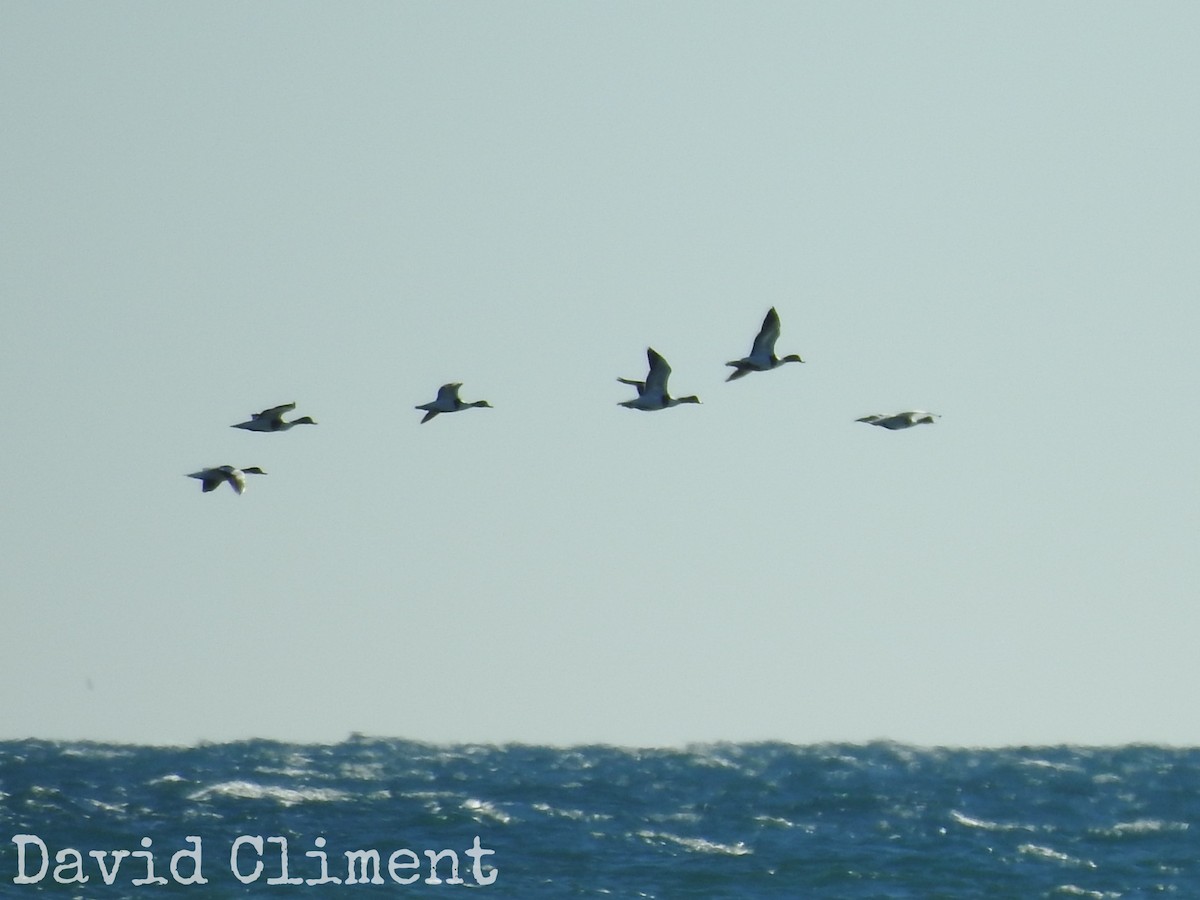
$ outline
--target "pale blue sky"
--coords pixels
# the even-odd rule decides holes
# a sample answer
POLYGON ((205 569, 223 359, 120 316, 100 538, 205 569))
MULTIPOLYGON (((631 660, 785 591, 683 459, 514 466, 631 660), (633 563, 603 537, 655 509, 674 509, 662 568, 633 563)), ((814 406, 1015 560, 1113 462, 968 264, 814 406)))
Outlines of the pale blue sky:
POLYGON ((0 736, 184 742, 250 737, 335 741, 354 731, 419 739, 654 744, 717 739, 898 740, 928 743, 1198 741, 1200 492, 1196 475, 1200 256, 1200 8, 1190 3, 260 3, 69 5, 11 1, 0 6, 0 255, 2 425, 0 736), (672 389, 705 402, 651 414, 619 408, 650 344, 673 364, 672 389), (782 314, 780 348, 808 362, 726 385, 724 361, 744 355, 768 307, 782 314), (321 424, 271 436, 228 428, 253 411, 292 400, 321 424), (451 379, 495 405, 420 424, 415 407, 451 379), (224 463, 265 467, 240 499, 226 488, 206 496, 185 473, 224 463), (891 434, 854 418, 917 407, 941 413, 938 424, 891 434))

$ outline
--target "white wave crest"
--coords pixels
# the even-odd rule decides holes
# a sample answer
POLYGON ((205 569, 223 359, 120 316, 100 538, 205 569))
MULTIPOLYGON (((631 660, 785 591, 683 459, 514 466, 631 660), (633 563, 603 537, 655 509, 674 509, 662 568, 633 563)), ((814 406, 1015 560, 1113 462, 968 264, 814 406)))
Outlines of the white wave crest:
POLYGON ((1165 832, 1187 832, 1188 822, 1171 822, 1165 821, 1160 818, 1137 818, 1132 822, 1118 822, 1110 828, 1096 828, 1088 829, 1092 833, 1108 838, 1120 838, 1125 835, 1132 834, 1161 834, 1165 832))
POLYGON ((477 819, 484 818, 489 818, 502 824, 509 824, 513 821, 513 817, 489 802, 471 798, 462 801, 462 808, 472 812, 477 819))
POLYGON ((537 802, 532 804, 531 808, 548 816, 565 818, 574 821, 599 821, 612 819, 612 815, 597 813, 590 813, 577 809, 559 809, 543 802, 537 802))
POLYGON ((636 834, 647 841, 671 842, 694 852, 713 853, 732 855, 743 855, 752 854, 753 850, 740 841, 732 845, 715 842, 702 838, 691 838, 668 833, 643 830, 636 834))
POLYGON ((1085 889, 1076 885, 1071 884, 1067 884, 1056 887, 1051 893, 1090 898, 1093 900, 1113 900, 1122 896, 1120 893, 1085 889))
POLYGON ((806 833, 811 834, 816 832, 816 826, 810 823, 798 823, 784 818, 765 815, 756 815, 753 820, 766 826, 789 829, 794 828, 799 829, 806 833))
POLYGON ((990 831, 998 831, 1002 832, 1020 830, 1032 832, 1038 830, 1033 825, 1021 823, 1002 823, 979 819, 968 816, 955 810, 951 810, 950 815, 951 819, 961 826, 990 831))
POLYGON ((194 801, 206 801, 214 797, 223 797, 239 799, 274 800, 285 807, 308 802, 330 802, 344 800, 347 796, 344 792, 325 788, 293 789, 241 780, 236 780, 211 785, 193 793, 188 798, 194 801))
POLYGON ((1096 868, 1096 864, 1092 861, 1080 859, 1044 846, 1027 843, 1020 845, 1017 849, 1019 853, 1064 864, 1089 868, 1096 868))

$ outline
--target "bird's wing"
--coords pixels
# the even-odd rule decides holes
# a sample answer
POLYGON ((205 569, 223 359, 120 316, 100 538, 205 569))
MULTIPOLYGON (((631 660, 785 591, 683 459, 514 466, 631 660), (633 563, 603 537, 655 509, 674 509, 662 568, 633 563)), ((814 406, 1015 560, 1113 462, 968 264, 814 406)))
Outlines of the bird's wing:
POLYGON ((461 383, 447 383, 440 387, 438 393, 437 398, 435 402, 440 406, 454 406, 458 400, 461 383))
POLYGON ((776 342, 780 334, 781 326, 780 320, 776 310, 773 306, 766 315, 761 328, 754 340, 750 356, 755 357, 769 358, 773 355, 776 342))
POLYGON ((642 395, 661 396, 666 396, 668 378, 672 371, 666 360, 652 348, 648 348, 647 353, 649 369, 642 395))
POLYGON ((230 484, 239 495, 242 494, 245 488, 245 481, 243 473, 234 467, 226 476, 230 484))
POLYGON ((215 489, 224 482, 225 476, 223 472, 218 469, 208 468, 192 474, 188 476, 196 478, 202 482, 202 492, 210 492, 215 489))
POLYGON ((252 414, 252 419, 269 419, 280 420, 284 414, 294 409, 297 403, 293 402, 267 409, 257 413, 252 414))

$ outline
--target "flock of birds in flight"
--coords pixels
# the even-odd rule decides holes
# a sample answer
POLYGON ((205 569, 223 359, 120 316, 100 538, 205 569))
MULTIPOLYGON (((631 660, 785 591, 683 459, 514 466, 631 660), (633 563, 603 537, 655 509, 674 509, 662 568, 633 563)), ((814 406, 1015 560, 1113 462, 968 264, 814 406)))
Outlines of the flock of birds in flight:
MULTIPOLYGON (((648 372, 644 380, 618 377, 617 381, 637 388, 637 397, 618 403, 623 407, 646 411, 657 411, 678 405, 702 402, 696 395, 673 397, 668 392, 668 380, 672 370, 666 360, 652 348, 647 348, 648 372)), ((734 370, 726 380, 736 380, 752 372, 769 371, 790 362, 804 363, 797 353, 778 358, 774 348, 780 333, 780 319, 774 307, 767 314, 747 357, 725 363, 734 370)), ((286 431, 300 424, 318 424, 308 415, 285 422, 283 416, 295 409, 295 402, 253 413, 249 420, 230 426, 248 431, 263 432, 286 431)), ((211 492, 225 482, 240 495, 245 489, 245 474, 268 474, 258 466, 238 468, 227 464, 203 469, 187 476, 201 480, 203 492, 211 492)), ((441 386, 435 399, 414 408, 425 413, 419 423, 424 424, 438 415, 476 407, 492 408, 484 399, 465 403, 459 396, 460 383, 449 383, 441 386)), ((855 420, 891 430, 899 430, 922 424, 932 424, 937 415, 919 410, 910 410, 889 415, 869 415, 855 420)))

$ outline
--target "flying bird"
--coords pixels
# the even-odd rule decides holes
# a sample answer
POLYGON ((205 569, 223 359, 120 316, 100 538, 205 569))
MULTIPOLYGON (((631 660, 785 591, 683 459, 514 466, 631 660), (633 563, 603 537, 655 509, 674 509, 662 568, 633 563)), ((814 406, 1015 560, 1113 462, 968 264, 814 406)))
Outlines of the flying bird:
POLYGON ((218 467, 206 468, 198 472, 190 473, 187 477, 200 479, 202 483, 202 491, 206 493, 214 490, 222 484, 227 482, 238 495, 242 494, 245 489, 245 483, 244 474, 268 474, 259 467, 246 467, 241 469, 228 465, 218 467))
POLYGON ((886 416, 875 414, 856 419, 857 422, 863 422, 891 430, 902 430, 921 424, 933 424, 938 415, 918 410, 912 410, 886 416))
POLYGON ((462 383, 449 383, 440 387, 434 401, 414 407, 418 410, 426 411, 426 415, 421 420, 422 425, 441 413, 448 413, 474 407, 480 407, 491 408, 491 403, 481 400, 468 403, 461 400, 458 393, 462 383))
POLYGON ((638 397, 632 400, 624 401, 617 404, 627 408, 648 411, 659 410, 685 403, 701 403, 697 395, 675 398, 670 396, 667 390, 667 382, 672 370, 664 358, 652 348, 647 348, 647 356, 649 369, 645 382, 618 377, 619 382, 637 387, 638 397))
POLYGON ((725 380, 731 381, 742 377, 751 372, 758 371, 768 371, 788 362, 805 362, 799 355, 793 354, 780 358, 775 355, 775 345, 781 330, 780 320, 776 310, 773 306, 766 315, 761 328, 754 340, 750 354, 742 359, 725 363, 736 370, 725 380))
POLYGON ((291 421, 283 421, 283 415, 296 407, 295 402, 253 413, 249 421, 236 424, 230 427, 259 432, 268 432, 285 431, 297 425, 304 424, 317 424, 310 416, 301 417, 291 421))

